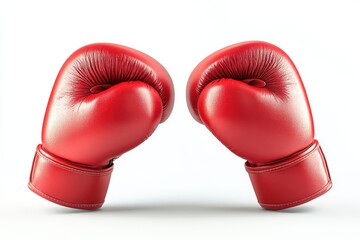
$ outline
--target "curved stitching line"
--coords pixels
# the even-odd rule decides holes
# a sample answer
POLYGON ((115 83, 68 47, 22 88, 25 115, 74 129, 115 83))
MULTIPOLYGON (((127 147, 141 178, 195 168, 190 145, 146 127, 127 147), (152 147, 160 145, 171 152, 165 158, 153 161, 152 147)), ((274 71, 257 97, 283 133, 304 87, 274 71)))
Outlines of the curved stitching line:
POLYGON ((72 172, 81 174, 86 175, 110 175, 112 172, 113 168, 111 167, 110 169, 103 172, 93 172, 81 170, 69 167, 54 161, 47 157, 39 151, 37 151, 38 154, 50 163, 54 165, 63 169, 68 170, 72 172))
MULTIPOLYGON (((319 145, 317 145, 312 151, 307 154, 306 154, 298 159, 288 163, 286 163, 280 166, 269 169, 263 170, 253 170, 247 169, 248 173, 257 174, 263 173, 276 171, 278 170, 282 170, 293 166, 305 160, 311 155, 315 153, 319 149, 319 145)), ((321 158, 323 159, 322 155, 321 158)))
POLYGON ((294 205, 294 204, 297 205, 304 202, 308 202, 307 201, 312 199, 317 196, 321 195, 321 193, 325 192, 330 189, 329 188, 332 182, 329 180, 328 182, 323 188, 311 195, 302 199, 287 203, 278 204, 274 204, 260 203, 260 202, 258 203, 262 206, 276 207, 280 207, 294 205))
POLYGON ((38 194, 46 199, 47 199, 53 202, 57 203, 61 205, 73 207, 97 207, 97 208, 102 206, 104 202, 100 203, 88 204, 81 204, 69 203, 55 198, 48 195, 44 193, 38 189, 31 183, 28 184, 28 185, 30 189, 37 193, 38 194))

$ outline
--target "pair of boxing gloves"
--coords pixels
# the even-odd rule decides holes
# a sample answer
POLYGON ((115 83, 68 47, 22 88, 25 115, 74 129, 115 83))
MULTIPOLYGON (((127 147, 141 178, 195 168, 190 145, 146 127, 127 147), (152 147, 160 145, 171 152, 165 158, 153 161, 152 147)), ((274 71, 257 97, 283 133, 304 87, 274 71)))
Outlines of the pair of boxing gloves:
MULTIPOLYGON (((113 168, 113 161, 124 153, 139 145, 149 137, 157 127, 169 117, 174 104, 174 89, 170 75, 160 63, 146 54, 124 46, 112 44, 92 44, 81 48, 73 53, 66 61, 58 74, 51 93, 45 114, 42 131, 42 144, 37 146, 28 186, 33 192, 50 201, 64 206, 81 209, 97 209, 103 205, 113 168)), ((231 151, 246 161, 245 165, 259 203, 265 209, 279 210, 303 204, 325 193, 331 188, 332 184, 325 157, 317 140, 314 140, 314 129, 311 111, 306 92, 296 67, 284 51, 269 43, 256 41, 235 44, 214 52, 198 64, 191 74, 187 86, 187 102, 191 114, 196 121, 203 124, 231 151)))

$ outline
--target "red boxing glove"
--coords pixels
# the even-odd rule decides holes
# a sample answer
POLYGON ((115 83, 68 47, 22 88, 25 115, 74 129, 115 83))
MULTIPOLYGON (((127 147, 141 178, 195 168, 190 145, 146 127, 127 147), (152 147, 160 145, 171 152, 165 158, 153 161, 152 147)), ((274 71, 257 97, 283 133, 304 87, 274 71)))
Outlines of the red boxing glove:
POLYGON ((159 124, 167 119, 172 111, 174 100, 174 93, 172 81, 168 73, 162 65, 148 55, 130 48, 113 44, 93 44, 81 48, 73 53, 66 61, 62 67, 56 79, 47 107, 43 124, 42 135, 42 144, 38 145, 34 159, 28 186, 33 192, 50 201, 68 207, 83 209, 96 209, 101 207, 104 201, 113 168, 113 160, 133 148, 140 144, 150 136, 159 124))
POLYGON ((277 47, 266 42, 246 42, 233 45, 220 50, 205 58, 193 71, 189 79, 187 87, 187 98, 188 106, 192 115, 198 122, 202 123, 228 148, 237 155, 247 160, 245 166, 250 178, 259 203, 263 208, 277 210, 299 205, 318 197, 328 191, 332 185, 325 157, 317 140, 314 140, 314 127, 309 102, 302 81, 296 68, 287 54, 277 47))

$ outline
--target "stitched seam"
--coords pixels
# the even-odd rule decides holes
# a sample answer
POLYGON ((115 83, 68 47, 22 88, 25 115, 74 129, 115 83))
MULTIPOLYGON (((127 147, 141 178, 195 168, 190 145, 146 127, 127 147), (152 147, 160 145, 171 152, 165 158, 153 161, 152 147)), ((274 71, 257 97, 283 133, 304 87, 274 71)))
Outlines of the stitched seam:
POLYGON ((54 165, 63 169, 65 169, 75 173, 77 173, 85 175, 95 175, 99 176, 104 175, 110 175, 112 172, 112 168, 111 168, 105 172, 93 172, 81 170, 69 167, 56 162, 47 157, 40 152, 38 151, 37 153, 43 158, 49 162, 50 163, 54 165))
POLYGON ((306 202, 312 199, 317 196, 321 195, 322 193, 327 191, 329 186, 330 186, 331 182, 332 181, 328 181, 328 182, 323 188, 311 195, 302 199, 287 203, 277 204, 272 204, 260 203, 259 201, 259 204, 263 206, 276 207, 281 207, 293 205, 297 205, 303 203, 301 202, 306 202))
POLYGON ((259 174, 263 173, 272 172, 279 170, 283 170, 284 169, 289 168, 305 160, 311 155, 315 153, 319 148, 318 145, 314 150, 307 154, 294 161, 284 164, 280 166, 269 169, 263 170, 248 170, 248 173, 255 174, 259 174))
POLYGON ((52 201, 61 205, 63 205, 73 207, 100 207, 103 203, 86 204, 82 204, 70 203, 54 198, 44 193, 38 189, 31 183, 28 184, 28 185, 30 189, 34 191, 38 194, 46 199, 48 199, 52 201))

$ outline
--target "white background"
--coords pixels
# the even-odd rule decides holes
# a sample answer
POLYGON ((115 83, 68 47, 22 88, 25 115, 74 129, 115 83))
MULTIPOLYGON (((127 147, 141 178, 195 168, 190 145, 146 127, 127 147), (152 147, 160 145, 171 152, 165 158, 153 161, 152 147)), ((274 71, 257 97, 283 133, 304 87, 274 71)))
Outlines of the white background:
POLYGON ((204 1, 144 1, 129 0, 125 1, 76 1, 2 0, 0 4, 1 13, 0 56, 0 239, 54 239, 252 239, 316 239, 360 239, 358 229, 360 225, 359 152, 360 119, 359 115, 360 89, 359 73, 360 67, 360 5, 359 1, 277 1, 204 1), (52 85, 63 62, 77 48, 93 42, 112 42, 132 47, 151 55, 166 67, 173 79, 176 91, 175 107, 171 117, 143 144, 117 160, 105 204, 101 210, 89 212, 65 208, 46 201, 26 188, 35 149, 40 140, 43 116, 52 85), (257 203, 242 160, 234 155, 217 141, 204 127, 193 120, 186 107, 185 88, 189 74, 199 61, 214 51, 231 44, 249 40, 264 40, 277 45, 287 52, 296 64, 305 84, 312 108, 317 137, 327 157, 334 185, 330 192, 315 200, 302 206, 279 212, 262 210, 257 203))

